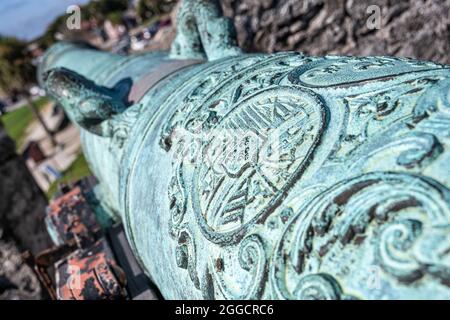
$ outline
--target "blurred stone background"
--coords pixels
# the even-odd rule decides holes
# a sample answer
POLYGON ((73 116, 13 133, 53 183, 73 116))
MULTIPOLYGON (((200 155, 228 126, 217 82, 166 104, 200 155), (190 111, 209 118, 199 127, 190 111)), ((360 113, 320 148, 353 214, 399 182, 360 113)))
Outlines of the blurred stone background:
POLYGON ((14 142, 5 134, 3 127, 0 121, 0 299, 41 299, 41 288, 35 276, 30 268, 22 263, 20 253, 27 249, 36 254, 50 245, 50 240, 45 230, 44 215, 47 199, 34 181, 22 158, 16 154, 14 142))
POLYGON ((313 55, 335 54, 364 56, 371 55, 393 55, 434 61, 450 64, 450 0, 221 0, 225 15, 233 18, 237 31, 240 46, 250 52, 269 52, 293 50, 313 55), (367 27, 367 22, 373 13, 366 10, 372 5, 376 5, 380 8, 381 28, 372 30, 367 27))

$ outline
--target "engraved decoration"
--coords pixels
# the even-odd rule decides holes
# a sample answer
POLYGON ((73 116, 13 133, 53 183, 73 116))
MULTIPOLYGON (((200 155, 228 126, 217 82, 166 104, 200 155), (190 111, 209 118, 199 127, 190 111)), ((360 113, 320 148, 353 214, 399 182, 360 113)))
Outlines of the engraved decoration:
POLYGON ((442 167, 449 167, 450 90, 449 69, 432 63, 393 58, 313 58, 295 54, 277 54, 262 59, 258 56, 239 59, 204 78, 188 95, 180 109, 175 112, 161 133, 161 147, 173 156, 173 173, 168 194, 171 213, 170 233, 181 245, 176 250, 180 268, 189 269, 190 278, 205 297, 233 299, 348 299, 421 297, 421 293, 450 299, 450 171, 442 175, 442 167), (195 246, 211 253, 204 264, 195 257, 195 246), (186 225, 192 230, 200 230, 201 236, 187 236, 186 225), (192 136, 175 134, 180 128, 192 136), (175 156, 181 147, 183 156, 175 156))
POLYGON ((233 152, 237 146, 233 144, 233 150, 223 152, 223 146, 229 143, 213 135, 202 141, 202 151, 204 158, 212 159, 210 165, 197 165, 193 174, 194 178, 191 193, 195 213, 205 235, 213 242, 223 242, 241 232, 249 224, 267 215, 278 206, 286 190, 300 177, 313 156, 315 148, 319 143, 326 116, 325 108, 319 99, 306 91, 280 87, 275 90, 271 89, 260 91, 241 102, 220 120, 215 129, 219 134, 223 132, 231 132, 232 136, 227 138, 233 140, 237 140, 250 134, 261 140, 248 139, 248 150, 261 144, 252 156, 252 151, 233 152))
POLYGON ((178 31, 170 54, 156 53, 124 57, 68 43, 56 44, 44 58, 39 78, 81 128, 84 152, 101 184, 101 199, 123 222, 130 245, 141 265, 167 299, 450 299, 450 66, 393 57, 310 57, 300 53, 245 54, 237 47, 232 23, 222 17, 218 1, 185 0, 179 11, 178 31), (205 59, 163 76, 157 71, 177 59, 205 59), (141 79, 159 78, 133 106, 129 94, 135 89, 144 87, 141 79))

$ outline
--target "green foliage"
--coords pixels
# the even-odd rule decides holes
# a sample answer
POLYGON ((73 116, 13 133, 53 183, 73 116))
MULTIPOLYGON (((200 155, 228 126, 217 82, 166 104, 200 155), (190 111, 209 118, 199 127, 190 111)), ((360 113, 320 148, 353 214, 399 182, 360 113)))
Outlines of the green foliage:
POLYGON ((54 35, 58 32, 60 32, 62 27, 65 26, 66 18, 67 20, 68 15, 64 14, 64 15, 58 17, 48 26, 46 31, 44 35, 39 39, 38 38, 38 42, 43 49, 46 49, 50 47, 55 41, 54 35))
POLYGON ((114 25, 118 25, 123 24, 122 14, 119 12, 114 12, 110 13, 106 16, 107 20, 108 20, 114 25))
POLYGON ((171 0, 140 0, 137 7, 137 14, 142 20, 146 20, 150 19, 155 16, 165 13, 169 12, 173 7, 177 1, 171 0))
POLYGON ((140 0, 137 7, 137 14, 142 20, 146 20, 149 19, 155 15, 156 15, 156 9, 157 1, 155 0, 140 0))
POLYGON ((92 10, 97 17, 102 16, 104 17, 113 12, 119 12, 127 10, 128 6, 128 2, 125 0, 103 0, 99 1, 93 1, 88 4, 87 7, 92 13, 92 10))
POLYGON ((0 88, 3 93, 8 95, 15 92, 23 92, 26 90, 26 86, 35 82, 35 77, 36 71, 31 62, 32 58, 26 50, 26 43, 14 38, 0 36, 0 88))
MULTIPOLYGON (((8 134, 16 143, 16 148, 20 148, 23 143, 25 139, 25 134, 28 127, 33 121, 35 119, 33 114, 28 106, 25 105, 11 112, 4 114, 1 118, 4 125, 4 129, 8 134)), ((37 106, 38 110, 42 110, 49 102, 48 98, 42 97, 35 102, 37 106)))

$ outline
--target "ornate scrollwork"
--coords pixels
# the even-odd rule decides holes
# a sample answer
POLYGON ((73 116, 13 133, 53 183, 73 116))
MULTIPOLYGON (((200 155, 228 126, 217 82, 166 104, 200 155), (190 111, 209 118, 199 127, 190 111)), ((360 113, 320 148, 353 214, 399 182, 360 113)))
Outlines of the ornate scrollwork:
MULTIPOLYGON (((226 299, 260 299, 264 289, 267 276, 267 271, 268 263, 263 242, 258 235, 252 234, 243 239, 239 246, 238 253, 238 257, 239 266, 250 275, 243 285, 242 283, 240 289, 232 291, 230 287, 235 287, 238 285, 232 286, 224 280, 222 274, 227 272, 227 267, 222 266, 218 266, 217 261, 223 265, 223 260, 218 260, 214 263, 210 262, 213 278, 222 296, 226 299)), ((234 270, 230 270, 233 273, 238 271, 234 270)), ((242 270, 238 272, 242 275, 242 270)))
POLYGON ((178 233, 178 229, 182 222, 186 211, 186 202, 187 202, 185 194, 185 183, 182 174, 182 165, 180 165, 175 168, 176 174, 173 175, 170 183, 168 192, 171 215, 169 223, 169 227, 170 233, 172 237, 176 237, 178 233))
POLYGON ((303 272, 327 272, 321 269, 320 263, 328 253, 342 250, 346 246, 359 246, 369 232, 369 228, 375 228, 370 233, 376 241, 375 247, 378 264, 389 274, 401 281, 414 281, 428 274, 444 280, 448 269, 448 251, 438 242, 425 241, 428 237, 448 236, 450 225, 450 190, 436 182, 425 177, 399 173, 374 172, 341 182, 320 194, 302 208, 296 216, 291 219, 275 250, 273 262, 271 266, 271 281, 277 298, 295 298, 295 290, 292 286, 303 272), (439 259, 424 259, 423 256, 434 257, 440 255, 439 259))
MULTIPOLYGON (((170 233, 175 239, 179 238, 180 230, 183 224, 188 202, 192 203, 198 222, 207 238, 214 242, 228 245, 244 237, 246 225, 250 225, 265 213, 259 214, 255 209, 271 211, 275 205, 262 202, 270 200, 275 201, 262 184, 271 185, 272 193, 278 193, 278 200, 282 199, 284 189, 292 183, 308 163, 326 122, 326 111, 320 99, 306 90, 294 89, 280 87, 275 90, 270 88, 286 75, 286 71, 303 62, 300 54, 284 54, 271 57, 263 61, 257 56, 242 59, 237 65, 230 64, 225 68, 217 68, 197 86, 193 87, 184 100, 183 107, 174 113, 162 131, 161 146, 166 150, 172 152, 174 173, 169 184, 168 192, 171 217, 169 224, 170 233), (247 154, 243 159, 227 152, 220 154, 224 131, 230 133, 228 143, 232 144, 242 140, 242 136, 249 132, 248 138, 257 140, 265 145, 253 153, 258 159, 250 158, 247 154), (274 148, 281 133, 288 142, 284 147, 284 154, 279 155, 285 163, 282 168, 273 167, 278 161, 271 161, 270 155, 262 152, 270 153, 270 147, 274 148), (216 211, 211 213, 217 218, 205 217, 205 205, 216 211), (177 135, 173 129, 181 127, 191 136, 177 135), (228 185, 236 183, 236 188, 221 190, 220 185, 228 185), (200 129, 210 131, 199 137, 195 135, 200 129), (216 158, 211 162, 204 162, 205 157, 216 158), (241 85, 235 85, 234 78, 238 78, 241 85), (197 110, 199 106, 210 105, 210 107, 197 110), (292 170, 292 178, 287 174, 286 170, 292 170), (195 162, 199 154, 202 158, 200 162, 195 162), (294 129, 303 127, 306 122, 305 130, 294 129), (252 74, 250 70, 259 70, 252 74), (265 158, 266 164, 259 158, 265 158), (259 117, 256 122, 252 117, 259 117), (186 118, 186 113, 192 114, 186 118)), ((251 261, 245 262, 244 257, 252 257, 256 241, 252 237, 243 242, 240 253, 242 267, 245 271, 251 261)), ((182 244, 177 250, 178 261, 189 261, 186 246, 182 244)), ((261 292, 254 289, 247 297, 260 296, 261 292)), ((245 142, 251 146, 255 140, 245 142)), ((182 267, 187 267, 186 263, 178 263, 182 267)), ((224 295, 230 296, 224 287, 224 295)), ((216 279, 216 273, 212 272, 212 277, 216 279)))
POLYGON ((190 278, 205 296, 232 299, 350 299, 366 296, 367 292, 356 290, 343 266, 335 268, 340 258, 376 266, 381 270, 384 283, 411 284, 428 276, 449 287, 448 241, 450 212, 450 191, 445 185, 423 175, 424 170, 433 168, 435 163, 445 157, 446 141, 431 121, 444 121, 448 96, 442 93, 444 76, 439 73, 430 75, 430 70, 442 70, 443 66, 393 58, 365 59, 347 59, 327 58, 325 62, 301 56, 297 58, 299 67, 289 73, 293 66, 288 55, 280 58, 272 55, 267 61, 257 59, 242 72, 234 69, 235 73, 213 74, 203 84, 192 89, 179 113, 175 112, 161 133, 164 150, 183 155, 173 158, 173 175, 169 185, 170 231, 178 239, 182 225, 193 223, 203 238, 179 242, 176 255, 178 267, 189 269, 190 278), (196 243, 219 255, 209 257, 199 277, 196 272, 195 257, 191 259, 196 243), (418 106, 430 90, 440 91, 435 108, 422 108, 418 106), (336 174, 330 171, 331 183, 322 178, 318 184, 301 178, 319 176, 321 166, 339 170, 336 174), (310 192, 291 208, 281 206, 293 189, 297 195, 309 188, 310 192), (313 89, 323 89, 335 86, 341 96, 332 101, 313 89), (188 139, 173 134, 178 127, 193 135, 188 139), (389 85, 371 87, 379 75, 389 85), (345 171, 361 175, 342 180, 345 171), (344 94, 345 85, 357 87, 352 93, 344 94), (400 82, 387 80, 395 75, 404 75, 400 82), (321 148, 325 140, 333 147, 321 148), (330 74, 334 75, 331 82, 324 85, 330 74), (249 151, 252 145, 258 145, 256 152, 249 151), (274 66, 275 61, 288 63, 274 66), (433 112, 440 116, 430 117, 433 112), (351 80, 347 76, 355 73, 351 80))
POLYGON ((434 81, 433 86, 429 88, 425 94, 423 94, 417 105, 414 110, 414 116, 416 120, 423 118, 431 114, 439 111, 443 112, 446 116, 450 116, 450 95, 449 91, 450 83, 450 79, 442 78, 441 77, 440 81, 434 81))
POLYGON ((178 267, 183 269, 187 269, 190 278, 192 282, 197 289, 200 289, 200 280, 199 280, 196 268, 197 267, 196 246, 194 239, 192 237, 191 233, 188 229, 184 229, 179 232, 178 238, 178 244, 175 253, 176 262, 178 267))
MULTIPOLYGON (((385 134, 386 130, 396 125, 395 135, 399 135, 402 128, 398 126, 402 121, 406 127, 411 128, 415 126, 412 114, 415 105, 419 104, 422 96, 430 88, 440 79, 438 77, 423 76, 412 80, 408 80, 390 87, 346 96, 343 100, 345 107, 348 111, 348 119, 343 136, 333 157, 335 161, 342 161, 348 157, 354 155, 361 146, 368 144, 369 140, 377 136, 382 135, 389 139, 389 136, 385 134)), ((410 138, 414 135, 420 136, 416 133, 411 133, 410 138)))
POLYGON ((392 274, 399 279, 406 281, 412 281, 418 279, 423 276, 423 274, 419 262, 411 258, 411 253, 410 251, 415 242, 422 232, 422 223, 417 220, 403 220, 386 226, 384 227, 380 235, 380 244, 377 248, 377 253, 378 259, 384 270, 392 274))
POLYGON ((331 275, 327 274, 311 274, 301 277, 299 280, 296 287, 293 292, 295 299, 302 300, 340 300, 343 296, 342 290, 338 283, 331 275))
POLYGON ((367 144, 359 150, 359 159, 350 165, 350 170, 356 170, 357 168, 366 167, 372 163, 380 162, 380 159, 383 159, 385 166, 389 164, 392 168, 396 166, 402 169, 408 169, 423 168, 434 161, 444 150, 442 145, 434 134, 417 131, 409 131, 405 133, 400 132, 384 138, 381 142, 371 144, 367 144))
MULTIPOLYGON (((260 91, 242 101, 217 123, 212 133, 204 136, 197 154, 202 157, 194 167, 189 191, 197 221, 205 235, 211 241, 217 243, 231 243, 243 237, 246 226, 265 216, 276 208, 287 190, 305 171, 321 138, 321 134, 326 126, 326 110, 320 99, 306 90, 279 87, 260 91), (247 145, 258 149, 251 151, 243 150, 243 158, 235 151, 247 136, 261 142, 250 140, 247 145), (224 138, 225 133, 230 133, 225 139, 224 138), (255 121, 256 116, 259 120, 255 121)), ((169 189, 179 190, 177 181, 189 179, 187 174, 178 170, 177 174, 182 176, 173 180, 169 189)), ((171 207, 179 211, 181 205, 171 207)), ((171 214, 177 216, 177 211, 171 214)))
MULTIPOLYGON (((209 74, 201 76, 198 83, 195 87, 191 87, 189 92, 183 100, 182 106, 174 112, 167 123, 162 130, 160 144, 163 149, 167 151, 171 150, 172 143, 171 139, 175 129, 180 126, 184 119, 186 114, 191 111, 195 107, 199 100, 203 99, 205 95, 232 75, 240 70, 246 70, 251 65, 261 61, 262 58, 257 56, 251 56, 234 63, 219 63, 206 72, 209 74)), ((171 100, 166 103, 170 104, 171 100)))
POLYGON ((411 59, 388 57, 328 57, 328 58, 298 67, 289 74, 290 83, 302 85, 309 87, 329 87, 343 85, 359 84, 376 79, 386 78, 411 73, 415 73, 441 69, 446 66, 433 63, 420 61, 411 59))
MULTIPOLYGON (((206 75, 201 75, 196 86, 190 88, 181 106, 172 115, 162 130, 160 144, 164 150, 169 151, 172 146, 172 140, 175 130, 182 128, 188 130, 196 119, 209 119, 211 113, 225 113, 239 101, 258 90, 274 84, 278 82, 282 76, 286 75, 289 70, 307 61, 302 55, 290 53, 291 54, 278 54, 266 57, 257 55, 254 55, 239 59, 233 59, 218 63, 209 69, 206 75), (191 114, 188 118, 185 116, 191 114)), ((171 98, 165 103, 169 106, 172 102, 171 98)), ((205 129, 208 123, 204 123, 205 129)))

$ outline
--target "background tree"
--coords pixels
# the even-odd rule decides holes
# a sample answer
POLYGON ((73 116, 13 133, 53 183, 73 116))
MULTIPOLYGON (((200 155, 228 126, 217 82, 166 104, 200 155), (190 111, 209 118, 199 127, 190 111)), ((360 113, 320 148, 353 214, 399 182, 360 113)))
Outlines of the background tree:
POLYGON ((32 99, 29 91, 30 87, 36 83, 36 69, 32 62, 32 56, 28 53, 26 43, 10 37, 0 37, 0 88, 3 93, 10 96, 23 96, 31 110, 44 129, 50 140, 53 145, 56 145, 56 142, 51 131, 48 128, 42 118, 35 104, 32 99))
POLYGON ((128 1, 124 0, 102 0, 100 1, 96 1, 90 2, 87 6, 88 10, 94 15, 98 18, 104 18, 109 14, 113 12, 122 12, 128 9, 128 1))
POLYGON ((174 0, 140 0, 137 6, 136 10, 137 15, 144 21, 150 19, 154 17, 170 11, 177 2, 174 0))
MULTIPOLYGON (((88 21, 92 19, 96 20, 97 24, 99 25, 105 22, 105 20, 109 20, 115 25, 123 23, 122 18, 123 12, 128 9, 128 0, 100 0, 98 1, 92 1, 85 5, 80 7, 81 11, 81 17, 83 21, 88 21)), ((67 30, 66 21, 69 15, 70 14, 63 14, 55 19, 47 28, 46 33, 37 40, 41 48, 46 49, 56 42, 55 35, 58 33, 64 34, 68 38, 66 39, 78 40, 78 38, 83 38, 83 34, 81 34, 75 30, 67 30)))

